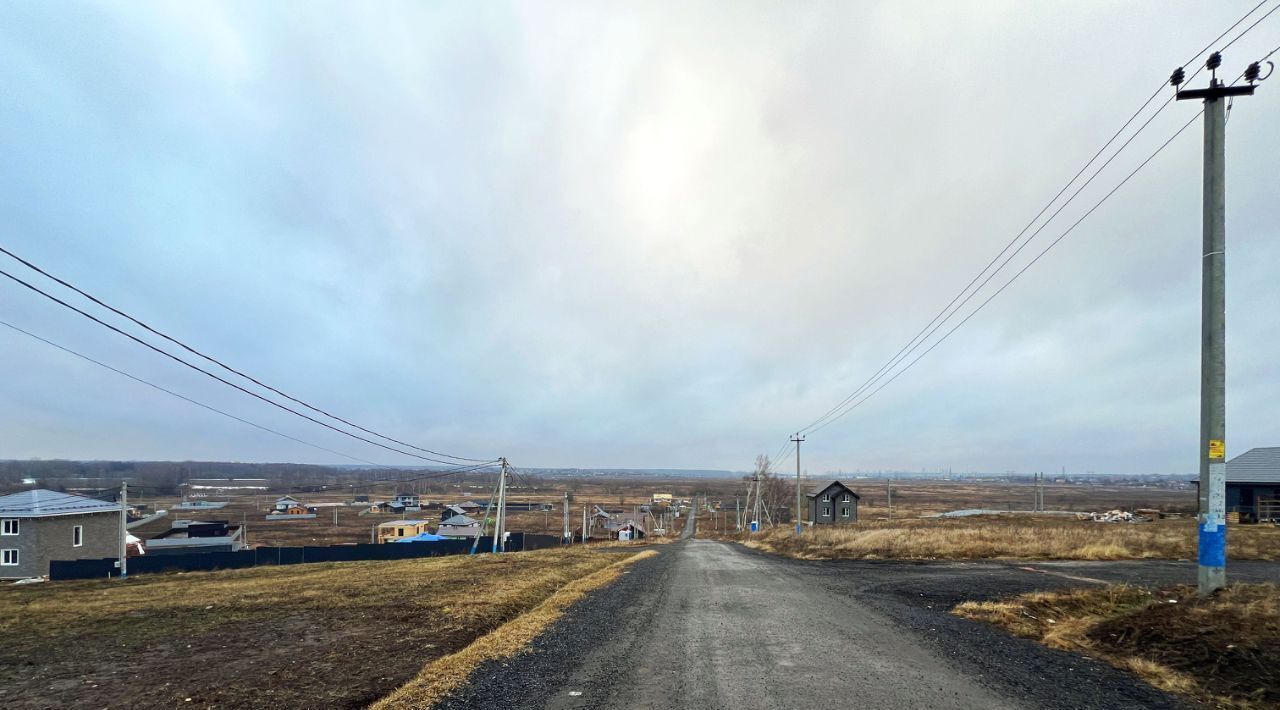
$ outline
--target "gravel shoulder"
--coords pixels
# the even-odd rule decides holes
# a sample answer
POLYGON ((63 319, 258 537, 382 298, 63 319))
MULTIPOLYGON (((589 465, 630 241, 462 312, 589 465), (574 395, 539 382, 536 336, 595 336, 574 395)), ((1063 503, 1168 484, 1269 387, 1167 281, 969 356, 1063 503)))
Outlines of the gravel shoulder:
MULTIPOLYGON (((577 604, 519 657, 479 668, 470 683, 439 707, 472 708, 506 705, 551 708, 603 707, 654 708, 780 707, 801 704, 943 707, 1149 708, 1182 707, 1183 703, 1104 663, 1048 648, 948 613, 960 601, 995 598, 1029 591, 1125 581, 1137 584, 1181 583, 1195 578, 1194 564, 1167 562, 1074 563, 961 562, 924 563, 799 561, 757 553, 736 545, 695 539, 659 547, 659 556, 637 563, 620 581, 577 604)), ((1242 581, 1274 581, 1280 573, 1276 562, 1233 565, 1233 578, 1242 581)))

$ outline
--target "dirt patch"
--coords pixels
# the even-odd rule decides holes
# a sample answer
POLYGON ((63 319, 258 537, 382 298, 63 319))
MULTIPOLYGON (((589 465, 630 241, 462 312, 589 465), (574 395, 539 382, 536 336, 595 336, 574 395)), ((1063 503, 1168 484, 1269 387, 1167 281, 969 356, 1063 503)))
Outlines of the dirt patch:
POLYGON ((415 677, 430 660, 458 651, 500 625, 534 607, 564 585, 618 561, 617 556, 576 548, 515 554, 382 562, 344 563, 139 577, 123 582, 90 581, 0 588, 0 696, 3 707, 133 706, 138 707, 276 707, 280 706, 364 707, 415 677))
POLYGON ((1191 585, 1152 590, 1125 586, 1027 594, 1004 601, 963 603, 956 608, 956 615, 997 624, 1019 635, 1035 638, 1052 647, 1086 653, 1133 672, 1157 687, 1225 707, 1253 708, 1280 707, 1280 584, 1243 584, 1231 586, 1209 597, 1199 597, 1191 585))

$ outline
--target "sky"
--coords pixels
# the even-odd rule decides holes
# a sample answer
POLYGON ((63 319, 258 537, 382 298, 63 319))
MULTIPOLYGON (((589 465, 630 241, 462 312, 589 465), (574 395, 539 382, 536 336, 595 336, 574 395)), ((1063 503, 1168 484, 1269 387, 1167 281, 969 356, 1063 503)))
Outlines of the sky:
MULTIPOLYGON (((483 459, 504 455, 519 467, 748 468, 856 389, 925 325, 1058 191, 1168 76, 1257 3, 1245 2, 558 2, 4 3, 0 21, 0 245, 164 331, 288 393, 376 431, 434 450, 483 459)), ((877 470, 1195 472, 1198 458, 1202 126, 1197 121, 995 300, 909 370, 835 423, 807 434, 802 464, 808 472, 877 470)), ((351 463, 349 459, 215 415, 0 326, 0 458, 152 459, 351 463)), ((1228 455, 1280 442, 1280 282, 1278 86, 1262 85, 1256 96, 1235 101, 1228 124, 1228 455)), ((225 411, 350 457, 382 464, 423 463, 322 429, 188 370, 2 278, 0 320, 225 411)), ((1061 233, 1198 112, 1195 102, 1172 103, 990 284, 993 289, 1061 233)), ((1280 45, 1280 11, 1224 52, 1224 76, 1280 45)), ((0 255, 1 268, 69 299, 74 296, 0 255)))

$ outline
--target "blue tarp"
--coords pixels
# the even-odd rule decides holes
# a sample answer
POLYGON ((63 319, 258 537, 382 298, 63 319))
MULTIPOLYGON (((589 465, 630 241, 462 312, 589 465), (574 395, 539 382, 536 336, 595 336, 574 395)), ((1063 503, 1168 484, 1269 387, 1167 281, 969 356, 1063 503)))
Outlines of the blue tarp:
POLYGON ((442 536, 429 533, 422 533, 415 536, 392 541, 395 542, 401 543, 416 542, 433 542, 447 540, 448 538, 442 536))

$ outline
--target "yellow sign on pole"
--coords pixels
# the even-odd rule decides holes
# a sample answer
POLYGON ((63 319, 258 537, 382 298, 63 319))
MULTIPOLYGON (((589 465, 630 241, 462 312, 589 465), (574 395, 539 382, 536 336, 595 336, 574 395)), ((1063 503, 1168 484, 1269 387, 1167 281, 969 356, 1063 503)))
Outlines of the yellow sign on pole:
POLYGON ((1209 459, 1221 459, 1225 458, 1225 442, 1222 440, 1209 440, 1209 459))

